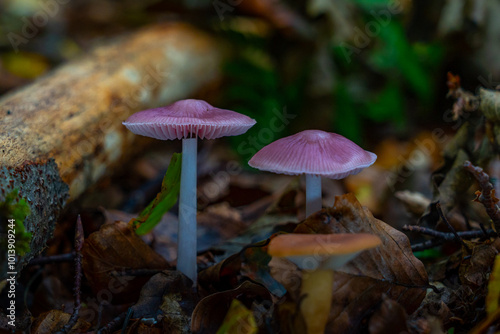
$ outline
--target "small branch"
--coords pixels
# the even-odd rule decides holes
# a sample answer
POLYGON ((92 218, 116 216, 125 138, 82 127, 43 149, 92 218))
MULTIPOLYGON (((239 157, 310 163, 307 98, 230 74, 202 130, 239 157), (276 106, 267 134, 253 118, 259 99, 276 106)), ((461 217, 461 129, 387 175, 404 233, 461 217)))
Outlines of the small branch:
POLYGON ((121 271, 115 271, 111 272, 111 276, 117 277, 126 276, 152 276, 165 270, 163 269, 125 269, 121 271))
POLYGON ((103 307, 103 303, 102 300, 99 304, 98 313, 98 317, 94 332, 98 332, 99 328, 100 328, 102 320, 103 307))
POLYGON ((443 212, 441 206, 439 202, 437 203, 436 204, 436 208, 441 218, 445 223, 448 227, 454 236, 456 240, 462 244, 462 246, 468 249, 468 248, 451 224, 449 222, 443 212))
MULTIPOLYGON (((424 242, 412 245, 412 251, 420 251, 432 248, 438 246, 442 244, 446 241, 452 241, 457 239, 456 235, 450 232, 443 232, 434 230, 429 228, 418 226, 409 225, 405 225, 402 229, 406 231, 410 231, 434 237, 434 239, 428 240, 424 242)), ((497 235, 494 230, 490 229, 491 230, 480 230, 466 231, 456 232, 459 238, 468 240, 470 239, 487 237, 490 238, 495 238, 497 235)))
MULTIPOLYGON (((402 227, 403 230, 415 232, 426 235, 432 236, 436 238, 441 239, 444 241, 449 241, 456 240, 455 234, 448 232, 443 232, 424 227, 411 225, 406 225, 402 227)), ((485 232, 487 237, 491 238, 492 237, 496 237, 496 232, 492 229, 484 231, 480 230, 466 231, 460 231, 455 233, 461 238, 467 240, 476 238, 485 237, 485 232)))
POLYGON ((132 307, 130 307, 127 312, 126 319, 125 317, 124 322, 122 326, 122 333, 126 333, 126 330, 128 326, 129 322, 132 317, 134 312, 132 307))
POLYGON ((104 327, 97 331, 97 334, 103 334, 110 333, 117 328, 124 322, 127 317, 128 313, 128 311, 122 313, 116 317, 104 327))
POLYGON ((39 257, 33 259, 29 262, 28 266, 38 265, 42 265, 52 263, 66 262, 73 261, 74 258, 76 254, 76 252, 70 252, 72 253, 60 254, 51 256, 39 257))
POLYGON ((77 322, 80 308, 81 308, 81 292, 82 264, 82 249, 84 241, 84 235, 83 228, 80 215, 78 215, 76 226, 75 235, 75 273, 76 271, 75 280, 74 290, 75 298, 75 305, 73 313, 70 318, 68 322, 59 333, 68 333, 71 329, 77 322))
POLYGON ((477 197, 473 200, 480 203, 485 207, 487 213, 492 220, 496 231, 499 232, 500 230, 500 209, 497 204, 499 200, 495 195, 495 190, 493 186, 490 182, 489 175, 484 172, 482 168, 474 166, 469 160, 464 163, 464 168, 472 174, 478 182, 482 190, 475 193, 477 197))
POLYGON ((428 240, 424 242, 412 245, 411 246, 412 251, 415 252, 433 248, 443 244, 445 240, 437 238, 429 240, 428 240))

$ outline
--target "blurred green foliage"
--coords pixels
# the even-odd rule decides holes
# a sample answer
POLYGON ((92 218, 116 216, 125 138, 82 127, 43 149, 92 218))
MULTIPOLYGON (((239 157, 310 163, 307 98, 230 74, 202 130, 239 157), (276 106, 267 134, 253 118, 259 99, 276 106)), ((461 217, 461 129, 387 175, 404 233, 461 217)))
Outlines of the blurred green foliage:
MULTIPOLYGON (((276 35, 244 32, 238 30, 238 24, 221 25, 224 39, 230 42, 234 55, 224 68, 228 82, 222 96, 223 105, 256 119, 258 123, 244 135, 232 138, 233 147, 243 160, 247 160, 262 147, 275 140, 290 134, 288 125, 278 131, 267 131, 279 111, 285 108, 287 113, 300 116, 292 124, 294 130, 299 131, 312 126, 339 133, 359 143, 363 140, 367 124, 384 124, 389 126, 393 133, 405 133, 408 128, 409 113, 423 116, 432 106, 436 97, 436 78, 444 57, 444 46, 433 42, 413 42, 409 40, 402 15, 394 14, 381 21, 379 13, 386 12, 391 2, 387 0, 358 0, 348 5, 352 19, 347 30, 353 34, 348 40, 335 39, 335 29, 326 29, 319 22, 327 17, 332 21, 336 17, 325 10, 322 17, 308 17, 310 25, 315 27, 316 35, 313 40, 285 39, 276 44, 276 35), (324 79, 311 67, 326 46, 331 66, 321 67, 319 71, 330 71, 327 76, 332 78, 329 100, 323 102, 311 92, 311 83, 324 79), (320 113, 319 103, 329 103, 330 114, 320 113), (356 38, 363 34, 367 45, 356 46, 356 38), (378 27, 374 33, 367 30, 367 24, 378 27), (290 66, 294 72, 290 75, 290 66)), ((226 19, 237 21, 239 17, 229 17, 226 19)), ((343 10, 331 5, 331 10, 343 10)))
POLYGON ((300 105, 303 95, 304 80, 301 78, 285 83, 276 59, 272 54, 271 40, 263 36, 246 34, 232 30, 224 30, 224 38, 229 41, 235 51, 232 57, 225 65, 223 70, 227 79, 226 86, 222 93, 222 98, 224 106, 255 119, 258 123, 246 133, 240 136, 231 137, 232 146, 244 162, 248 161, 256 152, 266 145, 284 136, 289 134, 288 125, 300 111, 300 105))
POLYGON ((385 22, 377 21, 374 15, 378 10, 386 8, 390 2, 386 0, 356 0, 363 14, 358 33, 369 40, 367 46, 363 48, 358 48, 353 44, 346 44, 355 51, 348 53, 352 57, 346 57, 346 47, 341 44, 333 47, 333 56, 340 73, 334 90, 336 115, 333 128, 339 133, 357 142, 361 141, 363 130, 363 121, 367 120, 377 123, 390 122, 401 132, 407 128, 407 110, 422 111, 430 107, 435 98, 435 75, 441 64, 444 56, 444 47, 436 43, 411 43, 408 39, 401 20, 396 16, 385 22), (370 35, 367 24, 379 27, 378 34, 370 35))

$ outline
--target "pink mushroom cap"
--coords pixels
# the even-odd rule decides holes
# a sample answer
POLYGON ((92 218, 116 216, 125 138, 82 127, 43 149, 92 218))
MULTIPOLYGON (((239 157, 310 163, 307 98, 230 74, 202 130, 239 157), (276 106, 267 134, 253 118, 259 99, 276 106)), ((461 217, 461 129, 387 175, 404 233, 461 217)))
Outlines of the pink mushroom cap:
POLYGON ((202 100, 188 99, 179 101, 164 107, 150 109, 138 112, 130 116, 123 124, 133 133, 162 140, 168 140, 197 137, 201 139, 213 139, 228 136, 233 136, 243 134, 257 122, 253 119, 233 111, 217 108, 202 100))
POLYGON ((373 153, 366 151, 348 139, 340 135, 319 130, 305 130, 294 135, 282 138, 264 147, 250 159, 249 165, 255 168, 276 173, 291 175, 310 174, 322 176, 334 179, 340 179, 350 175, 357 174, 363 169, 373 164, 378 157, 373 153))

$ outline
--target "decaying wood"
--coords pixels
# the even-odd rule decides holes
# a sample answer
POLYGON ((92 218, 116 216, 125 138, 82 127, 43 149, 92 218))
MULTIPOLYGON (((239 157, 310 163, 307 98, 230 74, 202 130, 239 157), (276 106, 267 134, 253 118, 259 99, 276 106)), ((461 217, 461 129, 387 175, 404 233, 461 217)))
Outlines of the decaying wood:
POLYGON ((12 93, 0 99, 0 202, 9 190, 17 188, 30 205, 31 214, 24 223, 26 227, 34 236, 31 245, 31 252, 19 261, 18 269, 24 265, 33 255, 40 252, 51 235, 58 214, 68 197, 75 198, 112 168, 140 147, 141 138, 132 134, 121 123, 130 115, 137 111, 170 103, 178 99, 187 98, 218 79, 222 53, 220 46, 214 38, 203 32, 182 23, 169 23, 146 28, 136 33, 123 36, 109 44, 98 47, 87 55, 61 67, 30 85, 12 93))

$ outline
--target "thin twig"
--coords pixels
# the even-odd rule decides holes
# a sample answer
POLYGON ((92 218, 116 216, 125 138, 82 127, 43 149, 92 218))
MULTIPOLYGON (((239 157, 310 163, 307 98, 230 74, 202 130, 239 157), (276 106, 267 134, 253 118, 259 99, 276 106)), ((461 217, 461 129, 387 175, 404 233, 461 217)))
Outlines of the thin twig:
POLYGON ((116 317, 104 327, 97 331, 97 334, 104 334, 112 332, 114 330, 120 326, 126 318, 128 313, 129 312, 124 312, 122 313, 116 317))
POLYGON ((128 324, 130 320, 133 315, 133 309, 134 308, 130 307, 127 312, 127 315, 125 319, 123 324, 121 333, 124 334, 126 334, 126 330, 128 326, 128 324))
POLYGON ((49 256, 38 257, 33 259, 29 262, 28 266, 38 265, 42 265, 52 263, 66 262, 73 261, 75 256, 76 252, 70 252, 72 253, 61 254, 49 256))
MULTIPOLYGON (((411 246, 412 251, 420 251, 432 248, 438 246, 442 244, 446 241, 452 241, 457 239, 454 233, 448 232, 443 232, 424 227, 411 225, 406 225, 401 229, 408 231, 416 232, 422 234, 434 237, 434 238, 421 243, 415 244, 411 246)), ((485 237, 492 238, 496 237, 496 232, 492 229, 488 230, 482 230, 464 231, 456 232, 459 237, 466 240, 485 237)))
POLYGON ((77 322, 80 308, 81 308, 81 289, 82 267, 82 249, 84 241, 84 235, 83 228, 80 215, 78 215, 75 232, 75 253, 76 251, 75 259, 75 283, 74 287, 75 303, 74 310, 72 315, 67 323, 59 333, 68 333, 71 329, 77 322))
POLYGON ((478 182, 481 190, 476 192, 476 196, 477 196, 474 200, 482 204, 485 208, 487 213, 492 220, 496 231, 500 233, 500 209, 497 204, 499 200, 495 195, 495 190, 493 186, 490 182, 489 175, 484 172, 482 168, 474 166, 469 160, 464 163, 464 168, 472 174, 478 182))
MULTIPOLYGON (((479 222, 479 226, 481 230, 482 230, 486 237, 487 235, 488 237, 488 233, 483 223, 481 222, 479 222)), ((491 230, 492 231, 496 233, 495 231, 491 230)))
POLYGON ((445 240, 437 238, 429 240, 428 240, 424 242, 411 245, 411 248, 413 252, 422 251, 424 250, 433 248, 443 244, 445 241, 445 240))
POLYGON ((469 249, 467 245, 464 242, 462 238, 458 235, 456 231, 453 227, 449 222, 443 212, 441 206, 439 202, 437 203, 436 204, 436 208, 441 218, 445 223, 448 227, 454 236, 457 241, 461 243, 461 245, 467 249, 469 249))
POLYGON ((103 302, 102 300, 99 304, 98 313, 98 317, 97 322, 95 328, 95 332, 99 332, 98 331, 101 325, 102 320, 103 306, 103 302))
MULTIPOLYGON (((449 241, 456 240, 456 235, 450 232, 443 232, 424 227, 412 225, 406 225, 402 227, 403 230, 415 232, 426 235, 432 236, 436 238, 442 239, 444 241, 449 241)), ((462 231, 456 232, 459 238, 466 239, 466 240, 471 239, 483 237, 485 236, 485 232, 488 238, 495 237, 497 233, 492 229, 490 229, 485 231, 479 230, 466 231, 462 231)))
POLYGON ((113 271, 111 272, 111 276, 117 277, 126 276, 152 276, 165 270, 166 269, 147 269, 144 268, 140 269, 126 269, 119 271, 113 271))

